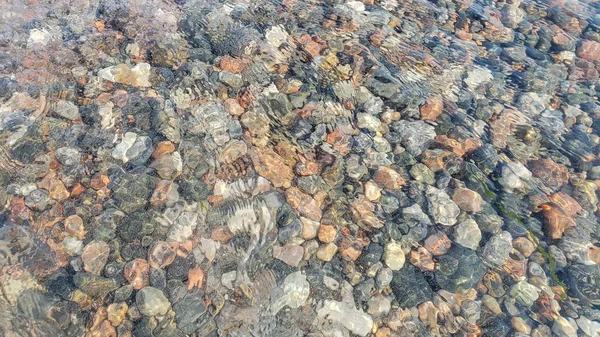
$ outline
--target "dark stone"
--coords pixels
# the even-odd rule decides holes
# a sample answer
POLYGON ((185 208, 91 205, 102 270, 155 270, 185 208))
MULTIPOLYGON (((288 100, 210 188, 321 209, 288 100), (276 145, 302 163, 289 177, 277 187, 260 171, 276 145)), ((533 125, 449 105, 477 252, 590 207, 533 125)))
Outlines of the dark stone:
POLYGON ((296 219, 291 223, 285 226, 286 227, 281 227, 278 232, 278 240, 281 244, 285 244, 289 242, 299 235, 302 231, 302 224, 300 220, 296 219))
POLYGON ((144 317, 134 325, 136 326, 135 327, 131 334, 135 337, 154 337, 155 335, 153 332, 150 320, 152 318, 150 317, 144 317))
POLYGON ((189 268, 190 270, 191 265, 188 260, 182 257, 177 256, 171 265, 166 268, 167 277, 169 280, 174 279, 182 280, 183 281, 187 280, 188 274, 189 268))
POLYGON ((288 203, 283 203, 283 204, 277 211, 277 217, 276 219, 278 227, 282 227, 286 226, 290 224, 296 220, 298 220, 298 217, 296 213, 290 206, 288 203))
POLYGON ((115 280, 98 276, 85 272, 79 272, 75 274, 73 280, 74 284, 83 292, 89 295, 94 297, 103 295, 118 288, 118 285, 115 280))
POLYGON ((190 334, 197 330, 201 324, 206 313, 206 308, 203 299, 198 295, 189 292, 185 297, 173 305, 173 309, 176 313, 175 318, 178 327, 186 334, 190 334))
POLYGON ((482 337, 506 337, 510 331, 510 327, 500 318, 496 318, 487 324, 483 327, 483 333, 482 337))
POLYGON ((150 270, 149 279, 150 285, 154 287, 162 290, 166 288, 167 284, 166 272, 162 269, 151 268, 150 270))
POLYGON ((53 293, 57 295, 66 300, 68 300, 71 292, 75 289, 75 285, 73 283, 72 276, 65 269, 61 268, 46 278, 45 285, 49 292, 53 293))
POLYGON ((438 265, 435 272, 437 282, 441 288, 454 293, 466 294, 475 284, 481 280, 486 271, 482 261, 475 252, 459 245, 453 245, 446 255, 441 256, 438 261, 438 265))
POLYGON ((128 300, 131 296, 133 292, 133 287, 129 284, 127 284, 117 289, 114 294, 114 302, 122 302, 128 300))
POLYGON ((432 300, 433 292, 423 275, 417 268, 407 263, 402 269, 393 273, 393 278, 390 285, 395 297, 401 307, 406 308, 415 306, 426 301, 432 300))
POLYGON ((381 260, 384 250, 384 248, 381 244, 371 243, 367 248, 360 256, 357 261, 357 265, 358 265, 366 269, 370 267, 374 264, 381 260))
POLYGON ((27 139, 19 141, 12 149, 11 153, 14 159, 18 160, 24 164, 28 164, 32 163, 37 156, 45 151, 45 147, 43 143, 39 140, 32 140, 27 139))

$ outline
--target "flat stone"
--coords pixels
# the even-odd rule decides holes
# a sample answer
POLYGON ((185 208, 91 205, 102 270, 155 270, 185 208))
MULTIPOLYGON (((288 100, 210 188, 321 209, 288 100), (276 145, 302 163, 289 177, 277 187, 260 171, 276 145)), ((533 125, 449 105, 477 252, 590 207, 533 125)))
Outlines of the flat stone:
POLYGON ((79 112, 79 108, 73 103, 68 101, 60 100, 54 105, 54 112, 58 115, 66 119, 71 120, 78 120, 82 118, 79 112))
POLYGON ((405 267, 395 272, 390 286, 399 304, 403 308, 413 307, 421 303, 431 300, 433 292, 423 275, 418 269, 409 264, 404 266, 405 267))
POLYGON ((304 247, 297 245, 290 245, 288 246, 281 246, 273 248, 273 257, 277 259, 282 261, 288 265, 292 267, 297 267, 302 259, 304 255, 304 247))

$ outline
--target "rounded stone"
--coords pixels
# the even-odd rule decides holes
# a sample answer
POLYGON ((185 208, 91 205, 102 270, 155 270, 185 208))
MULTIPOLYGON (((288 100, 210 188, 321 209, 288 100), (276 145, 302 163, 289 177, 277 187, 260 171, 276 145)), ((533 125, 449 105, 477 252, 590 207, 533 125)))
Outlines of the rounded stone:
POLYGON ((148 286, 139 290, 136 296, 136 302, 139 312, 144 315, 149 316, 162 315, 166 314, 171 306, 169 301, 162 291, 158 289, 153 287, 148 286))

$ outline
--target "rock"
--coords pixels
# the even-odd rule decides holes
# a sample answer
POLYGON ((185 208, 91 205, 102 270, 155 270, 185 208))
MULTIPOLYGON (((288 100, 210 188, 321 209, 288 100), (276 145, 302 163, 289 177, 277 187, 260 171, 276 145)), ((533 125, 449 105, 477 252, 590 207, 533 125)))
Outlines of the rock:
POLYGON ((370 201, 374 201, 378 200, 381 196, 381 191, 382 189, 374 182, 370 180, 364 185, 364 191, 365 195, 370 201))
POLYGON ((401 189, 405 182, 404 178, 398 173, 390 167, 384 167, 379 168, 373 177, 373 180, 381 186, 388 189, 401 189))
POLYGON ((405 265, 402 269, 393 273, 393 278, 390 286, 400 306, 404 308, 414 307, 419 304, 430 300, 433 295, 433 292, 423 275, 420 271, 411 265, 405 265))
POLYGON ((600 265, 583 265, 575 264, 567 267, 567 273, 569 277, 569 293, 578 298, 583 305, 600 305, 600 291, 597 286, 600 281, 600 265))
POLYGON ((563 317, 559 316, 559 317, 555 319, 554 323, 552 326, 552 332, 559 337, 574 337, 578 336, 577 330, 577 326, 573 319, 567 319, 563 317))
POLYGON ((69 166, 79 164, 81 156, 80 152, 77 149, 68 147, 61 147, 56 150, 54 154, 57 159, 62 165, 69 166))
POLYGON ((457 205, 461 209, 468 212, 477 212, 481 211, 482 197, 476 192, 466 188, 462 188, 460 187, 455 189, 452 199, 457 205))
POLYGON ((132 68, 125 64, 120 64, 102 69, 98 72, 98 76, 103 79, 113 82, 139 87, 148 87, 152 85, 149 80, 151 67, 148 63, 139 63, 132 68))
POLYGON ((152 158, 159 158, 166 154, 174 153, 175 149, 175 145, 170 141, 163 141, 159 143, 158 143, 156 147, 156 148, 152 154, 152 158))
POLYGON ((423 104, 420 108, 421 119, 434 121, 442 114, 443 103, 440 97, 431 97, 426 100, 425 106, 423 104))
POLYGON ((291 182, 294 176, 293 170, 288 166, 284 164, 283 158, 272 150, 265 148, 266 149, 248 151, 249 153, 257 173, 271 182, 275 188, 279 188, 280 187, 287 188, 291 187, 291 182))
POLYGON ((425 165, 421 163, 417 163, 413 165, 409 172, 412 178, 417 181, 422 182, 429 185, 434 185, 436 180, 435 179, 435 174, 425 165))
POLYGON ((35 189, 27 195, 24 201, 25 205, 31 209, 35 211, 45 211, 52 202, 49 194, 46 190, 40 189, 35 189))
POLYGON ((111 324, 112 326, 116 327, 120 325, 125 320, 127 312, 129 308, 127 304, 123 302, 118 303, 111 303, 107 308, 107 319, 111 324))
POLYGON ((493 266, 500 266, 504 264, 510 253, 512 249, 512 236, 507 231, 503 231, 491 237, 484 247, 482 254, 485 262, 493 266))
POLYGON ((577 55, 578 57, 586 59, 590 61, 596 61, 600 60, 600 43, 595 41, 589 40, 584 40, 577 49, 577 55))
POLYGON ((90 296, 95 297, 101 296, 106 294, 109 292, 117 289, 118 285, 115 280, 98 276, 88 273, 83 272, 79 272, 74 275, 73 281, 76 287, 84 293, 90 296))
POLYGON ((79 112, 79 108, 73 103, 68 101, 60 100, 54 105, 54 112, 58 115, 66 119, 71 120, 78 120, 82 118, 79 112))
POLYGON ((511 297, 515 298, 518 302, 527 307, 531 307, 538 298, 541 291, 540 289, 523 280, 512 286, 509 293, 511 297))
POLYGON ((191 212, 182 212, 177 218, 170 229, 167 236, 169 240, 182 243, 190 237, 193 233, 197 226, 198 218, 198 214, 191 212))
POLYGON ((163 155, 156 159, 152 162, 151 167, 155 169, 160 177, 167 180, 173 180, 182 173, 183 167, 182 159, 180 153, 175 151, 171 153, 163 155))
POLYGON ((44 282, 45 287, 47 288, 49 292, 57 295, 64 299, 68 299, 71 293, 75 288, 72 277, 67 271, 67 270, 62 268, 48 276, 44 282))
POLYGON ((320 241, 327 244, 332 242, 336 239, 337 232, 334 226, 320 224, 322 225, 319 228, 318 235, 319 241, 320 241))
POLYGON ((316 256, 319 260, 327 262, 331 260, 336 252, 337 252, 338 248, 334 243, 331 243, 320 246, 316 253, 316 256))
POLYGON ((164 268, 171 264, 174 261, 176 253, 173 245, 166 242, 156 241, 152 245, 148 251, 148 260, 150 267, 160 269, 164 268))
POLYGON ((78 239, 74 237, 66 237, 62 242, 65 249, 68 254, 72 256, 79 255, 81 255, 83 251, 84 246, 83 245, 83 241, 78 239))
POLYGON ((444 232, 439 231, 430 235, 425 241, 423 246, 433 255, 438 256, 446 254, 450 248, 452 244, 444 232))
POLYGON ((464 83, 471 89, 476 89, 480 84, 490 82, 493 78, 492 72, 488 69, 480 66, 476 66, 468 72, 468 76, 464 79, 464 83))
POLYGON ((110 249, 109 245, 102 241, 93 241, 86 245, 81 256, 81 258, 84 264, 84 270, 92 274, 96 275, 100 275, 106 264, 108 260, 110 249))
POLYGON ((354 334, 361 336, 366 336, 370 333, 373 326, 373 320, 369 315, 359 310, 354 308, 353 304, 329 300, 325 300, 323 307, 317 310, 319 317, 326 318, 332 321, 339 323, 354 334))
POLYGON ((124 276, 127 280, 132 285, 135 290, 138 290, 148 285, 149 283, 149 274, 150 268, 148 263, 146 260, 138 258, 134 260, 127 263, 124 268, 123 272, 124 276))
POLYGON ((380 120, 375 116, 369 114, 363 113, 358 113, 356 119, 357 117, 357 126, 360 128, 369 130, 375 132, 379 132, 383 131, 383 128, 380 120))
POLYGON ((402 249, 401 245, 393 241, 385 246, 383 258, 385 263, 390 269, 395 271, 400 270, 404 266, 405 262, 405 255, 402 249))
POLYGON ((301 191, 296 187, 292 187, 286 190, 286 199, 290 206, 295 209, 303 216, 311 220, 318 221, 322 218, 322 212, 316 200, 301 191))
POLYGON ((392 124, 392 129, 402 137, 402 144, 411 155, 418 156, 432 144, 436 135, 434 127, 424 123, 423 121, 411 121, 401 120, 392 124))
POLYGON ((600 331, 600 323, 596 321, 593 321, 584 316, 580 316, 576 321, 578 327, 583 331, 586 336, 591 336, 595 337, 594 334, 599 334, 596 332, 600 331))
POLYGON ((501 12, 502 14, 502 22, 506 27, 513 28, 517 28, 519 24, 523 21, 526 16, 525 12, 517 6, 512 4, 505 4, 502 8, 501 12))
POLYGON ((460 245, 464 247, 468 248, 476 251, 482 238, 482 234, 476 222, 471 219, 467 219, 454 227, 454 241, 460 245))
POLYGON ((431 215, 436 223, 445 226, 452 226, 456 224, 460 209, 450 198, 445 191, 431 186, 427 186, 426 193, 428 201, 428 208, 431 215))
POLYGON ((460 246, 453 246, 446 255, 439 257, 438 261, 438 265, 435 272, 437 283, 444 289, 454 293, 466 294, 472 288, 482 279, 486 271, 486 269, 481 260, 473 251, 460 246))
POLYGON ((386 315, 391 309, 391 301, 389 297, 379 296, 374 296, 369 299, 367 304, 368 308, 367 312, 373 317, 380 317, 386 315))
POLYGON ((148 316, 165 315, 171 307, 171 305, 169 301, 162 291, 154 287, 146 286, 138 291, 136 295, 136 303, 137 307, 141 314, 148 316))
POLYGON ((193 334, 201 325, 204 321, 203 319, 207 311, 206 307, 202 298, 194 293, 186 293, 186 295, 180 300, 173 304, 173 309, 175 312, 175 322, 177 323, 177 327, 182 330, 186 334, 193 334))
POLYGON ((534 176, 539 178, 542 182, 551 187, 559 187, 567 183, 569 178, 569 174, 567 168, 561 165, 560 165, 549 159, 541 159, 537 160, 529 161, 529 168, 534 176))
POLYGON ((270 308, 272 313, 276 314, 283 308, 287 306, 293 309, 297 308, 305 304, 310 294, 310 285, 305 276, 299 271, 287 275, 282 284, 276 288, 271 292, 270 303, 270 308))
POLYGON ((289 245, 285 246, 273 247, 273 257, 284 262, 288 265, 292 267, 298 267, 298 266, 304 255, 304 247, 297 245, 289 245))

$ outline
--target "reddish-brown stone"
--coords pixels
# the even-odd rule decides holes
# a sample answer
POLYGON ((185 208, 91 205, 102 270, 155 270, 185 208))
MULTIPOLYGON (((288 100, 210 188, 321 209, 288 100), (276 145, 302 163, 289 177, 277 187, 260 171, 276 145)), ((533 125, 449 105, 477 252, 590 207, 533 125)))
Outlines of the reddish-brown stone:
POLYGON ((590 61, 596 61, 600 60, 600 43, 590 40, 584 40, 581 44, 577 49, 577 56, 581 58, 586 59, 590 61))
POLYGON ((147 261, 143 259, 138 258, 134 260, 127 263, 124 268, 123 272, 124 276, 134 289, 138 290, 148 285, 149 283, 149 273, 150 267, 147 261))

